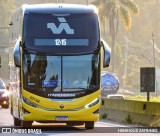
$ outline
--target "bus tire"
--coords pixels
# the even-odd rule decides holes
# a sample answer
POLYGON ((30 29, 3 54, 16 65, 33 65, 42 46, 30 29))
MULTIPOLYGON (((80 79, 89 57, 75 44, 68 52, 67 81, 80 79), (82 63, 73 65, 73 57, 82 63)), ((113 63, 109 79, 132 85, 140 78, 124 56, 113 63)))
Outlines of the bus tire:
POLYGON ((94 127, 94 121, 88 121, 90 122, 85 122, 85 128, 88 129, 93 129, 94 127))
POLYGON ((19 118, 13 117, 14 122, 14 126, 21 126, 21 120, 17 119, 19 118))
POLYGON ((33 122, 31 121, 27 121, 21 120, 21 127, 31 127, 33 122))

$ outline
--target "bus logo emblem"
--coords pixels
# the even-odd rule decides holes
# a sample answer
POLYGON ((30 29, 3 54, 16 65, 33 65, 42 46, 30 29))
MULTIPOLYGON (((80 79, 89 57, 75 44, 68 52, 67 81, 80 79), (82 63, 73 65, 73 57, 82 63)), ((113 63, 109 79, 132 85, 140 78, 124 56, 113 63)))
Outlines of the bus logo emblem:
POLYGON ((58 27, 54 24, 56 23, 47 23, 47 28, 52 29, 50 30, 54 33, 52 34, 61 34, 63 30, 68 34, 74 34, 74 29, 71 29, 69 25, 65 19, 64 17, 58 17, 58 22, 59 20, 60 24, 58 27))
POLYGON ((63 109, 64 107, 63 103, 62 105, 61 103, 60 108, 63 109))

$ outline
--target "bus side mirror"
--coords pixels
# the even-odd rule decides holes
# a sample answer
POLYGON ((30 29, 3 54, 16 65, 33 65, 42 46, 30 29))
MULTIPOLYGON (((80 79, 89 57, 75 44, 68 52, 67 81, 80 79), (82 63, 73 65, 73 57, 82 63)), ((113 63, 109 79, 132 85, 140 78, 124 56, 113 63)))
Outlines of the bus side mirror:
POLYGON ((107 43, 103 40, 101 40, 101 45, 103 46, 104 52, 103 65, 104 69, 106 67, 109 67, 110 59, 111 52, 109 47, 107 43))
POLYGON ((14 62, 16 67, 20 67, 20 40, 17 40, 17 41, 15 45, 13 53, 14 57, 14 62))

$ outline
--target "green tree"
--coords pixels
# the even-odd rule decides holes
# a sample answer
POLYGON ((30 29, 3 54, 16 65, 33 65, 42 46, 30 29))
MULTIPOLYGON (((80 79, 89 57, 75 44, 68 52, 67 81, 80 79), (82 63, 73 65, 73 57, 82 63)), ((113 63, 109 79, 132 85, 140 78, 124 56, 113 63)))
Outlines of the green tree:
POLYGON ((108 19, 109 25, 110 35, 111 39, 112 53, 112 72, 114 72, 114 47, 116 39, 116 35, 118 31, 119 21, 119 16, 122 19, 124 26, 126 30, 126 31, 130 31, 129 30, 131 26, 131 15, 129 14, 133 13, 133 14, 138 16, 139 14, 139 9, 135 2, 132 0, 98 0, 92 3, 99 9, 99 17, 102 23, 102 27, 105 19, 108 19))

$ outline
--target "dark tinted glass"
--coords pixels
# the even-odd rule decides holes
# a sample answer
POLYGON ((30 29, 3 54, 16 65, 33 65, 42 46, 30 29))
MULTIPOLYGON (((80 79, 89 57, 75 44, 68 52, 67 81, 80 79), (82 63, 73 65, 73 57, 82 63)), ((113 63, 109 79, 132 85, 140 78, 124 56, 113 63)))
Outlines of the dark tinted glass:
POLYGON ((46 91, 45 87, 47 87, 48 92, 56 91, 60 91, 60 83, 59 85, 58 81, 61 81, 61 57, 55 56, 43 56, 31 54, 26 54, 24 55, 23 55, 24 79, 24 86, 28 88, 33 89, 39 90, 38 94, 39 93, 43 93, 41 92, 46 91))
POLYGON ((61 15, 47 14, 33 13, 27 13, 26 15, 25 13, 24 26, 24 41, 23 45, 28 49, 30 49, 38 52, 57 53, 71 53, 88 52, 97 50, 99 47, 99 29, 97 15, 93 14, 83 14, 61 15))

